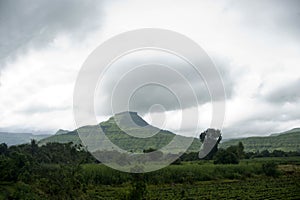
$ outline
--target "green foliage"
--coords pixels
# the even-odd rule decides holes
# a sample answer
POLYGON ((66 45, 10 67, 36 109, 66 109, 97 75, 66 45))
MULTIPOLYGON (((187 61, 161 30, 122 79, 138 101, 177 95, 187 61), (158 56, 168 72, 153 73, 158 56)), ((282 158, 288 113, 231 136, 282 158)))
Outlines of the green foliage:
POLYGON ((277 169, 277 165, 274 161, 270 161, 262 164, 262 169, 264 173, 268 176, 272 176, 274 177, 278 176, 278 172, 279 173, 277 169))
POLYGON ((242 142, 245 148, 246 153, 247 152, 254 152, 266 150, 270 151, 279 150, 287 152, 292 151, 296 151, 300 152, 300 129, 292 129, 292 130, 285 132, 268 136, 260 137, 251 137, 238 139, 234 139, 221 143, 220 146, 222 148, 227 148, 234 145, 238 144, 238 142, 242 142))
POLYGON ((239 142, 239 144, 235 146, 231 146, 226 149, 227 150, 221 149, 219 150, 214 158, 214 163, 217 164, 238 164, 240 159, 245 158, 244 147, 242 143, 243 142, 239 142))
POLYGON ((190 153, 185 153, 180 156, 180 160, 185 161, 198 161, 199 159, 199 152, 188 152, 190 153))
POLYGON ((133 200, 139 200, 144 199, 145 196, 147 192, 147 188, 145 180, 143 174, 133 174, 133 181, 131 183, 132 187, 128 196, 128 199, 133 200))
POLYGON ((47 194, 47 197, 53 199, 75 199, 84 195, 85 188, 84 179, 82 175, 81 167, 78 165, 46 165, 41 168, 39 168, 36 174, 36 180, 35 184, 37 188, 47 194))
MULTIPOLYGON (((247 178, 253 175, 258 175, 263 174, 261 164, 254 163, 248 164, 245 163, 237 165, 215 165, 211 163, 207 162, 193 162, 191 163, 183 163, 180 165, 171 165, 167 167, 157 171, 151 172, 144 174, 144 180, 149 184, 161 184, 184 183, 191 183, 199 181, 205 181, 223 179, 247 178)), ((87 164, 83 166, 83 175, 88 183, 94 185, 115 185, 129 183, 135 179, 132 174, 120 172, 107 167, 101 164, 96 165, 94 164, 87 164)))
MULTIPOLYGON (((253 160, 243 160, 237 165, 215 165, 208 161, 202 161, 187 163, 180 165, 173 165, 158 171, 147 173, 143 175, 146 185, 146 191, 144 194, 144 199, 211 199, 209 198, 218 199, 222 198, 239 199, 256 198, 260 199, 265 197, 270 199, 275 198, 286 198, 297 199, 300 195, 298 191, 299 179, 299 174, 288 178, 284 176, 280 176, 276 179, 271 180, 265 177, 261 165, 270 159, 260 158, 253 160)), ((88 171, 98 169, 96 173, 102 173, 97 179, 102 179, 108 173, 113 181, 115 175, 124 179, 116 185, 111 183, 105 187, 103 183, 93 184, 92 188, 100 188, 96 196, 100 199, 129 199, 134 190, 137 179, 130 174, 118 172, 102 165, 89 164, 84 166, 84 172, 88 171)), ((291 163, 291 161, 299 163, 299 158, 288 159, 284 158, 285 162, 291 163)), ((275 162, 281 162, 279 158, 275 162)))
POLYGON ((229 150, 220 149, 217 153, 214 160, 214 164, 238 164, 239 162, 238 156, 233 152, 229 150))
MULTIPOLYGON (((298 191, 300 171, 297 166, 300 162, 300 157, 264 158, 258 158, 243 160, 238 164, 214 164, 208 160, 200 160, 192 162, 183 162, 179 165, 172 165, 157 171, 141 174, 124 173, 110 168, 102 164, 96 164, 94 159, 89 160, 90 154, 86 152, 82 146, 69 143, 65 144, 53 143, 42 146, 38 146, 33 140, 30 144, 8 147, 4 145, 0 146, 1 151, 0 158, 0 199, 99 199, 188 199, 231 198, 235 199, 244 198, 277 198, 299 199, 300 195, 298 191), (278 173, 277 164, 288 166, 292 164, 293 174, 278 173), (270 180, 264 175, 277 177, 270 180)), ((238 155, 242 155, 242 144, 224 151, 238 155)), ((198 154, 187 153, 186 156, 192 158, 198 154)), ((154 152, 154 148, 146 151, 154 152)))
POLYGON ((11 184, 15 184, 14 191, 4 190, 5 198, 3 199, 39 199, 40 197, 52 199, 74 199, 78 197, 84 196, 85 187, 82 175, 80 164, 88 162, 95 162, 91 155, 84 150, 81 146, 70 144, 72 143, 66 144, 52 143, 39 147, 34 139, 30 144, 25 144, 17 146, 12 146, 8 148, 6 145, 1 144, 0 165, 0 182, 6 182, 11 184))
MULTIPOLYGON (((108 120, 100 123, 101 128, 112 143, 125 150, 132 152, 136 152, 140 153, 148 149, 160 149, 168 144, 172 141, 175 136, 175 134, 169 131, 159 129, 148 124, 139 116, 135 113, 131 113, 130 116, 134 122, 141 126, 133 126, 130 120, 126 114, 122 114, 116 115, 108 120), (158 133, 153 136, 146 138, 142 138, 134 137, 127 133, 143 135, 149 135, 153 133, 153 132, 158 133), (122 129, 119 128, 118 123, 122 123, 121 124, 122 129)), ((99 128, 99 124, 94 126, 85 126, 73 131, 67 132, 62 132, 62 134, 57 134, 41 140, 39 143, 41 145, 51 142, 66 143, 72 142, 75 144, 80 144, 81 142, 77 130, 81 130, 81 133, 95 133, 99 128)), ((193 141, 187 152, 195 151, 199 151, 201 144, 199 139, 195 138, 191 138, 186 137, 182 136, 178 136, 183 143, 186 141, 188 142, 193 139, 193 141)), ((90 140, 95 141, 100 140, 97 138, 97 134, 90 134, 90 140)), ((89 145, 89 150, 90 148, 94 152, 97 150, 98 146, 93 146, 89 145)), ((105 150, 111 150, 109 147, 105 150)), ((105 149, 104 145, 102 149, 105 149)))
POLYGON ((148 192, 146 198, 151 199, 164 199, 169 200, 180 199, 299 199, 300 196, 299 189, 300 180, 298 175, 298 177, 281 177, 277 179, 261 178, 250 178, 246 180, 229 180, 211 181, 199 182, 191 184, 184 184, 160 185, 156 186, 148 187, 148 192))
POLYGON ((3 143, 1 144, 0 145, 0 155, 4 155, 4 156, 8 154, 8 148, 7 144, 3 143))

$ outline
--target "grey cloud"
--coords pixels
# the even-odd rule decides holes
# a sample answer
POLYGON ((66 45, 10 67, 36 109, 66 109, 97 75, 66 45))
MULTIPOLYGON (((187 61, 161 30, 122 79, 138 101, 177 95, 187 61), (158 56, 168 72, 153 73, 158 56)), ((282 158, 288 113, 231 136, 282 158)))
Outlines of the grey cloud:
POLYGON ((276 124, 278 124, 278 122, 266 121, 243 121, 239 123, 237 123, 233 126, 226 128, 225 128, 221 131, 223 132, 223 136, 225 139, 232 138, 237 138, 255 136, 266 136, 272 134, 270 133, 274 133, 274 128, 276 131, 276 124))
MULTIPOLYGON (((285 131, 292 128, 290 125, 299 123, 300 115, 300 109, 299 111, 300 102, 296 102, 298 103, 294 103, 287 105, 289 106, 283 105, 271 104, 272 107, 267 108, 263 110, 258 110, 250 116, 245 119, 241 120, 233 125, 225 128, 223 130, 225 138, 243 137, 250 136, 258 136, 269 135, 270 133, 279 132, 285 131)), ((297 127, 298 125, 294 126, 297 127)))
POLYGON ((13 59, 17 55, 24 52, 33 47, 36 48, 41 47, 53 40, 57 33, 68 32, 75 37, 82 37, 88 29, 93 29, 101 23, 102 19, 100 17, 100 9, 99 5, 102 1, 90 0, 81 1, 77 0, 29 0, 25 1, 15 0, 0 0, 0 70, 8 60, 13 59))
POLYGON ((232 1, 228 3, 224 11, 229 13, 232 11, 236 11, 240 13, 241 17, 241 25, 259 30, 271 32, 274 34, 286 35, 287 33, 289 37, 293 37, 299 39, 300 31, 300 0, 284 0, 286 1, 278 0, 263 0, 265 1, 257 0, 252 0, 250 1, 232 1))
MULTIPOLYGON (((147 113, 150 107, 155 104, 161 104, 167 111, 181 109, 185 109, 212 101, 211 100, 210 94, 203 78, 190 66, 182 61, 170 60, 158 58, 154 63, 162 63, 177 71, 177 72, 174 71, 162 66, 152 65, 147 66, 136 69, 125 75, 122 80, 122 76, 127 71, 140 63, 152 63, 144 57, 144 58, 137 57, 135 61, 124 63, 113 68, 106 76, 102 86, 102 91, 96 95, 97 100, 100 106, 97 112, 100 115, 110 115, 111 103, 113 104, 114 112, 122 112, 130 100, 129 105, 130 110, 138 111, 141 114, 147 113), (140 88, 136 88, 140 83, 151 82, 151 80, 164 82, 163 86, 152 84, 140 88), (115 96, 111 96, 115 86, 115 96), (134 93, 130 94, 134 89, 138 89, 134 93), (195 94, 197 99, 194 98, 193 91, 195 94), (192 87, 188 86, 188 82, 192 87), (127 95, 131 95, 130 99, 127 95)), ((215 57, 214 61, 219 71, 223 81, 227 98, 231 98, 234 84, 229 64, 226 59, 222 59, 215 57)), ((212 76, 213 77, 203 77, 206 79, 213 79, 216 77, 212 76)), ((222 92, 216 96, 219 100, 223 97, 219 96, 222 92)))
POLYGON ((273 90, 267 94, 266 95, 264 98, 268 101, 274 103, 284 103, 288 102, 291 103, 296 102, 300 100, 300 94, 299 90, 300 86, 300 79, 298 79, 282 86, 273 90))
POLYGON ((17 133, 31 133, 35 135, 46 134, 52 134, 56 133, 57 129, 51 129, 47 130, 35 128, 29 127, 25 127, 22 125, 16 125, 12 126, 2 127, 0 129, 0 132, 4 132, 17 133))

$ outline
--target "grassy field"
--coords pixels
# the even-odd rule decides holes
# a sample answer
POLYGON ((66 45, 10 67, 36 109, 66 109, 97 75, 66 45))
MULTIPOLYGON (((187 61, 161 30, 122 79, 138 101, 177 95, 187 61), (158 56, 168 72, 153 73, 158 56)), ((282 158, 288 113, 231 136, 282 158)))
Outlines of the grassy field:
MULTIPOLYGON (((208 181, 197 182, 192 184, 172 184, 152 185, 148 185, 145 199, 299 199, 300 195, 299 189, 300 185, 299 176, 282 176, 277 178, 270 178, 264 177, 256 178, 252 178, 245 180, 230 180, 208 181)), ((119 186, 102 186, 96 187, 88 191, 90 199, 124 199, 132 187, 127 184, 119 186)))
MULTIPOLYGON (((212 161, 202 161, 184 162, 179 165, 172 165, 160 170, 143 174, 132 174, 120 172, 107 167, 101 164, 84 164, 79 171, 65 171, 68 173, 61 173, 64 171, 51 172, 53 179, 44 186, 50 190, 46 193, 38 188, 44 183, 42 179, 32 184, 5 182, 0 182, 0 199, 8 199, 7 196, 11 196, 11 199, 62 199, 61 196, 65 199, 276 199, 300 199, 300 157, 285 157, 283 158, 258 158, 241 160, 240 164, 234 165, 213 164, 212 161), (269 175, 263 167, 266 163, 273 163, 277 164, 276 171, 269 175), (74 181, 80 180, 80 184, 76 184, 81 190, 75 188, 70 192, 70 183, 74 184, 70 178, 75 173, 78 178, 74 181), (67 193, 59 195, 55 192, 61 192, 64 191, 67 193)), ((53 169, 59 165, 51 165, 53 169)))
MULTIPOLYGON (((145 180, 146 187, 145 192, 145 199, 300 199, 300 157, 290 157, 288 158, 259 158, 248 160, 242 160, 240 164, 236 165, 215 165, 208 161, 188 162, 178 165, 173 165, 161 170, 144 174, 142 178, 145 180), (278 173, 273 177, 267 176, 262 169, 262 164, 271 161, 279 164, 277 169, 278 173)), ((131 183, 133 179, 131 175, 113 170, 102 165, 84 165, 84 172, 90 186, 87 192, 89 199, 127 199, 134 189, 131 183)))

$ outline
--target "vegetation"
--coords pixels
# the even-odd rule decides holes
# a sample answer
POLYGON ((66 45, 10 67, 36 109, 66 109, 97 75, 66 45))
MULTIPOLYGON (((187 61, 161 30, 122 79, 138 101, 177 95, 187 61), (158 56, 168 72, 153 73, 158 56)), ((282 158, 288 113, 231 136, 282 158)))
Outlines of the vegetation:
MULTIPOLYGON (((175 134, 165 130, 161 130, 148 124, 139 116, 135 113, 121 113, 110 118, 109 120, 102 122, 98 125, 81 127, 80 130, 87 133, 87 134, 92 133, 101 126, 105 134, 110 140, 112 142, 123 149, 134 152, 141 152, 145 149, 153 148, 154 149, 159 149, 169 143, 174 138, 175 134), (128 133, 137 133, 145 136, 154 132, 157 133, 153 137, 145 138, 137 138, 124 133, 125 130, 128 133), (137 126, 132 126, 132 121, 139 125, 137 126), (122 129, 119 128, 120 125, 122 129)), ((211 140, 216 144, 221 143, 214 147, 212 152, 205 158, 211 159, 217 150, 218 146, 224 149, 226 149, 231 146, 237 145, 239 142, 243 142, 245 152, 251 152, 256 153, 259 151, 261 152, 265 150, 274 151, 274 150, 287 152, 291 151, 296 152, 300 151, 300 128, 277 134, 272 134, 271 136, 261 137, 252 137, 228 140, 220 143, 222 137, 214 137, 218 141, 211 140)), ((79 145, 81 141, 78 135, 77 130, 71 131, 60 130, 57 134, 40 140, 38 144, 42 145, 51 142, 67 143, 72 142, 79 145)), ((201 134, 200 139, 194 138, 188 152, 199 152, 199 149, 204 138, 210 138, 204 133, 208 133, 209 129, 201 134)), ((188 140, 189 138, 182 136, 181 140, 188 140)), ((93 140, 98 140, 95 135, 93 140)))
MULTIPOLYGON (((219 144, 222 139, 220 131, 212 129, 208 130, 200 134, 200 139, 194 139, 190 149, 169 166, 160 170, 143 174, 125 173, 110 168, 96 161, 81 143, 77 131, 71 131, 59 130, 55 135, 37 142, 33 140, 29 143, 16 146, 9 146, 5 144, 0 144, 0 199, 108 199, 251 199, 266 199, 271 198, 300 199, 299 187, 300 183, 300 151, 285 151, 278 149, 267 149, 251 151, 247 151, 247 146, 241 141, 236 141, 231 145, 227 146, 225 141, 219 149, 219 144), (201 152, 208 156, 199 161, 199 148, 202 142, 201 152)), ((168 131, 160 130, 149 125, 135 113, 121 113, 100 124, 106 135, 113 142, 120 147, 133 152, 143 152, 160 159, 168 157, 177 156, 176 154, 167 154, 155 150, 165 145, 176 135, 168 131), (148 134, 154 130, 158 132, 154 137, 139 139, 123 133, 129 131, 133 133, 148 134), (132 126, 127 114, 138 126, 132 126), (122 130, 116 124, 121 124, 122 130)), ((127 165, 121 153, 115 156, 118 152, 111 150, 95 151, 94 153, 107 155, 109 159, 113 156, 120 165, 127 165)), ((271 140, 275 138, 292 138, 299 133, 299 129, 274 136, 270 136, 271 140)), ((100 125, 81 127, 80 129, 87 133, 91 133, 100 125)), ((182 137, 183 141, 190 138, 182 137)))
POLYGON ((236 139, 229 140, 222 143, 219 145, 223 148, 227 148, 234 145, 238 144, 238 142, 242 142, 244 145, 246 153, 247 152, 254 152, 266 150, 271 151, 277 150, 287 152, 292 151, 299 152, 300 150, 300 129, 296 128, 289 131, 283 132, 284 133, 273 134, 269 136, 261 137, 252 137, 236 139))
MULTIPOLYGON (((97 134, 92 135, 91 133, 96 133, 100 125, 105 134, 109 139, 113 143, 119 147, 125 150, 133 152, 143 152, 144 149, 159 149, 167 145, 176 135, 169 131, 159 129, 150 125, 139 116, 135 113, 129 112, 130 113, 125 112, 125 113, 118 114, 112 117, 106 121, 102 122, 98 125, 90 126, 86 126, 79 128, 80 131, 90 135, 89 136, 91 141, 100 141, 97 134), (137 134, 145 136, 149 135, 150 137, 153 133, 157 133, 151 137, 146 138, 142 138, 134 137, 125 133, 137 134), (133 120, 137 124, 135 125, 131 124, 133 120)), ((41 145, 51 142, 55 142, 64 143, 72 142, 76 144, 80 144, 81 142, 77 130, 72 131, 68 132, 64 131, 59 131, 60 134, 56 134, 50 137, 40 140, 39 143, 41 145)), ((178 136, 180 137, 179 141, 188 141, 192 139, 193 141, 188 150, 188 152, 194 151, 198 152, 201 145, 200 140, 196 138, 190 138, 182 136, 178 136)), ((90 149, 93 149, 97 150, 97 148, 90 145, 88 145, 90 149)), ((108 151, 112 148, 107 148, 108 151)))
POLYGON ((239 144, 235 146, 231 146, 226 149, 227 150, 221 149, 216 153, 216 154, 214 158, 214 163, 217 164, 238 164, 240 159, 244 158, 245 156, 244 147, 242 143, 243 142, 239 142, 239 144))
POLYGON ((262 166, 263 172, 268 176, 272 176, 274 177, 278 175, 277 164, 277 163, 273 161, 268 161, 270 162, 263 163, 262 166))
MULTIPOLYGON (((214 164, 214 160, 206 160, 186 161, 190 158, 194 158, 196 154, 192 152, 183 155, 179 164, 169 166, 160 170, 143 174, 133 174, 117 171, 98 163, 94 159, 82 146, 70 143, 66 144, 52 143, 39 147, 34 140, 29 144, 8 147, 5 143, 0 145, 0 199, 179 199, 222 198, 279 198, 298 199, 300 195, 298 190, 300 182, 300 157, 275 157, 243 159, 242 144, 223 150, 238 155, 240 160, 239 164, 214 164)), ((151 152, 155 149, 149 149, 144 152, 151 152)))

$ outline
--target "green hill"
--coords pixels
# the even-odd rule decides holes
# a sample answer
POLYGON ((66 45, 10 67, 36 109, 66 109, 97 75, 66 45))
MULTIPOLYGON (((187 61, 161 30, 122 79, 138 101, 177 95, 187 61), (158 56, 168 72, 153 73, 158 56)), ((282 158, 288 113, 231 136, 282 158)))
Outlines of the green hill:
POLYGON ((245 150, 245 151, 250 152, 250 151, 254 152, 259 150, 260 151, 266 150, 271 151, 275 150, 290 151, 300 151, 300 128, 296 128, 282 133, 271 134, 270 136, 258 137, 251 137, 238 139, 234 139, 226 141, 222 143, 221 143, 220 147, 225 148, 226 148, 232 145, 236 145, 238 142, 242 142, 244 144, 245 150))
MULTIPOLYGON (((106 136, 110 139, 109 140, 119 147, 125 150, 130 151, 137 152, 141 152, 145 149, 159 149, 169 144, 176 135, 170 131, 162 130, 150 125, 134 112, 124 112, 115 115, 104 122, 101 122, 100 125, 106 136), (135 137, 133 136, 141 136, 146 138, 135 137)), ((76 143, 80 143, 81 141, 78 135, 78 129, 70 132, 64 131, 60 131, 56 134, 47 138, 40 140, 39 143, 41 145, 51 142, 67 143, 70 142, 76 143)), ((93 134, 99 126, 98 124, 93 126, 89 126, 79 127, 80 131, 91 137, 91 141, 98 141, 97 134, 93 134)), ((201 144, 200 140, 194 137, 193 142, 188 151, 199 151, 201 144)), ((191 138, 179 136, 179 141, 183 144, 191 138)), ((96 147, 89 146, 90 149, 96 149, 96 147)))
MULTIPOLYGON (((135 112, 123 112, 116 115, 103 122, 98 125, 81 127, 78 129, 91 137, 91 141, 97 141, 102 140, 95 134, 100 125, 105 134, 109 139, 112 142, 119 147, 127 151, 140 152, 148 148, 159 149, 164 146, 165 146, 174 138, 175 134, 166 130, 161 130, 150 125, 145 121, 135 112), (140 138, 139 136, 146 137, 147 138, 140 138), (139 137, 134 137, 131 135, 137 136, 139 137)), ((300 151, 300 128, 296 128, 285 132, 272 134, 270 136, 241 138, 228 140, 221 142, 220 147, 225 148, 236 144, 241 141, 244 145, 246 152, 252 151, 252 152, 265 150, 274 151, 272 150, 295 151, 300 151)), ((39 141, 40 146, 49 142, 69 143, 67 142, 81 143, 77 130, 72 131, 60 130, 56 134, 39 141)), ((188 151, 199 151, 201 144, 200 139, 194 138, 193 142, 188 151)), ((189 138, 182 135, 179 140, 184 144, 189 138)), ((89 144, 89 149, 96 149, 99 144, 98 141, 97 145, 89 144)), ((103 142, 103 148, 105 148, 105 143, 103 142)))

